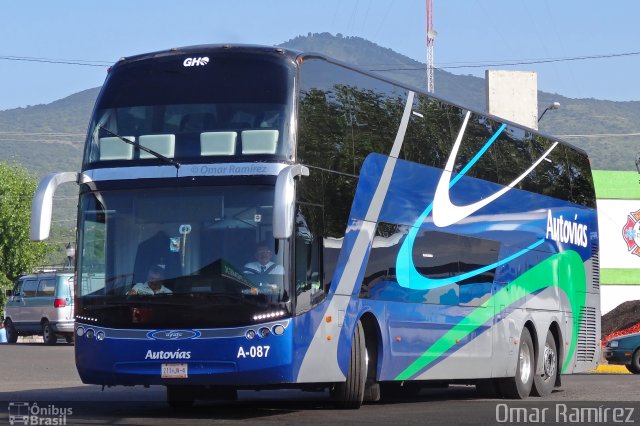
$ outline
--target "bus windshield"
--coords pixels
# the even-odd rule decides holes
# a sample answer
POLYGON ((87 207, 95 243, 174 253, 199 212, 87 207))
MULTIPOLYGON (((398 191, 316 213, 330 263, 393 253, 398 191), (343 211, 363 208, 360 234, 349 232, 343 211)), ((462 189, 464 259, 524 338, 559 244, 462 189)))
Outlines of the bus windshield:
POLYGON ((271 233, 272 219, 273 186, 226 186, 212 187, 137 189, 87 192, 81 195, 79 245, 82 255, 78 273, 79 296, 77 314, 109 326, 141 328, 158 327, 213 327, 248 324, 287 315, 290 311, 290 291, 286 284, 285 246, 282 241, 274 240, 271 233))
POLYGON ((186 66, 183 56, 177 55, 153 61, 142 60, 114 67, 105 83, 105 87, 98 99, 90 128, 85 155, 85 168, 90 165, 114 166, 114 161, 141 162, 145 164, 158 159, 135 146, 142 145, 166 157, 188 162, 210 162, 213 156, 238 161, 238 157, 253 162, 257 156, 283 158, 290 154, 286 136, 289 132, 291 95, 293 74, 288 66, 271 58, 250 58, 240 55, 212 57, 209 61, 198 66, 186 66), (129 140, 133 145, 123 142, 122 138, 129 140))

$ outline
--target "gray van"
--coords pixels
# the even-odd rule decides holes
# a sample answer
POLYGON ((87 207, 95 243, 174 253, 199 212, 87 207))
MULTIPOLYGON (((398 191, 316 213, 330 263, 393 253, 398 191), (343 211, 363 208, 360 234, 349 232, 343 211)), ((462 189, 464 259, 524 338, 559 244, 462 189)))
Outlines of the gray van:
POLYGON ((13 289, 7 291, 7 299, 4 315, 8 343, 16 343, 19 336, 42 335, 46 345, 55 345, 59 336, 63 336, 68 343, 72 343, 74 334, 74 274, 68 271, 64 272, 53 271, 33 274, 23 276, 18 279, 13 289))

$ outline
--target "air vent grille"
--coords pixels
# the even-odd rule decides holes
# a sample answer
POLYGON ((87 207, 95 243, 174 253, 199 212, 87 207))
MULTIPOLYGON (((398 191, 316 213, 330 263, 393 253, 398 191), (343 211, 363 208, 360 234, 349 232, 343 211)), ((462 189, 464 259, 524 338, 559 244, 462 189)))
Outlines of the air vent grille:
POLYGON ((592 254, 591 258, 592 264, 592 287, 595 292, 599 291, 600 287, 600 275, 599 252, 599 246, 597 242, 593 242, 592 245, 592 254))
POLYGON ((596 308, 592 307, 582 307, 580 314, 580 323, 577 346, 576 361, 590 362, 594 361, 598 347, 598 343, 597 339, 596 308))

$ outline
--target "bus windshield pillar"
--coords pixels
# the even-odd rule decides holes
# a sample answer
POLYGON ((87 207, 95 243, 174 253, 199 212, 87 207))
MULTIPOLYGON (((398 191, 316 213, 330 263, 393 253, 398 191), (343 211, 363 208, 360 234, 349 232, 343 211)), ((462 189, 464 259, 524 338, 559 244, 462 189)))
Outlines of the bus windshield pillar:
POLYGON ((280 171, 276 180, 273 213, 273 234, 275 239, 285 239, 290 237, 293 232, 295 197, 295 193, 294 178, 300 176, 309 176, 309 168, 298 164, 288 166, 280 171))

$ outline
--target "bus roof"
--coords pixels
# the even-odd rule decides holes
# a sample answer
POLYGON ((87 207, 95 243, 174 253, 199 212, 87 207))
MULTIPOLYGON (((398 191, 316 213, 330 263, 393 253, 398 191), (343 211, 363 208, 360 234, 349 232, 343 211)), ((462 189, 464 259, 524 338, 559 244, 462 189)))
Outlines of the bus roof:
POLYGON ((318 52, 305 52, 280 47, 246 44, 203 44, 173 48, 122 58, 110 69, 139 61, 161 58, 171 56, 186 55, 195 53, 202 54, 202 53, 223 51, 231 53, 258 54, 277 56, 296 64, 301 63, 306 59, 317 58, 371 77, 415 92, 472 112, 476 114, 485 116, 494 120, 517 128, 524 129, 532 133, 561 143, 587 156, 587 152, 581 148, 557 137, 506 119, 483 112, 475 110, 432 93, 428 93, 423 89, 399 81, 361 68, 357 65, 339 60, 318 52))

